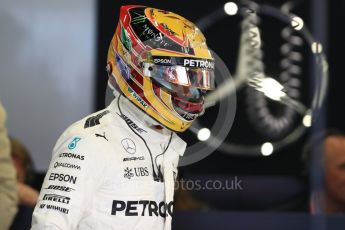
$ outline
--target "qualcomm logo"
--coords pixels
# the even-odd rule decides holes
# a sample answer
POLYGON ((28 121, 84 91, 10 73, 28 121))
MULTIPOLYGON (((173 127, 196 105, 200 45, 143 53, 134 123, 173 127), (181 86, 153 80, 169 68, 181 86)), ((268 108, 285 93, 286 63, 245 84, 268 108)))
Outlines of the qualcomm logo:
POLYGON ((54 164, 54 168, 60 167, 74 169, 81 170, 81 167, 78 165, 72 164, 65 162, 66 163, 60 162, 55 162, 54 164))

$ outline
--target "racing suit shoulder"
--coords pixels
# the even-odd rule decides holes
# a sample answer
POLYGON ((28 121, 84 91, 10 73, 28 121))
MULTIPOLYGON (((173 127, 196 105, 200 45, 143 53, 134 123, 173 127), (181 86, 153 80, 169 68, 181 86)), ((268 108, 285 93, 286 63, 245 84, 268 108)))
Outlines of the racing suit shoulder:
POLYGON ((100 114, 106 110, 103 110, 90 115, 73 124, 65 130, 58 140, 53 150, 52 157, 47 173, 44 180, 37 204, 34 211, 32 221, 32 229, 76 229, 81 219, 90 214, 93 201, 93 194, 102 185, 104 178, 104 172, 109 167, 110 147, 106 138, 102 138, 102 132, 107 129, 105 124, 101 125, 98 119, 100 114), (86 121, 91 117, 97 117, 98 114, 98 118, 88 123, 93 125, 85 128, 86 121), (101 137, 96 136, 98 133, 101 137))
POLYGON ((109 111, 110 110, 104 109, 99 111, 98 111, 87 116, 76 122, 72 124, 62 133, 57 141, 53 152, 54 152, 56 148, 57 148, 71 137, 80 135, 83 136, 90 136, 94 135, 94 133, 98 131, 99 132, 103 131, 105 127, 109 124, 110 120, 107 116, 110 116, 109 111))

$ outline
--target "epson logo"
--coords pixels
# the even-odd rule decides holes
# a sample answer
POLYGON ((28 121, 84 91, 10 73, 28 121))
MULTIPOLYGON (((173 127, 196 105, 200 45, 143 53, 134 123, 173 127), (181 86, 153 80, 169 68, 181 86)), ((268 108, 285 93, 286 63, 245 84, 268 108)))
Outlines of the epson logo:
POLYGON ((204 60, 188 59, 184 59, 184 66, 189 67, 194 67, 203 68, 214 69, 214 62, 212 61, 204 60))
POLYGON ((173 210, 173 203, 172 201, 168 203, 163 202, 163 201, 158 203, 155 201, 146 200, 134 201, 127 201, 127 202, 119 200, 113 200, 112 206, 111 215, 119 215, 117 214, 122 213, 126 216, 153 216, 157 217, 159 216, 164 218, 168 216, 172 216, 173 210))
POLYGON ((66 174, 51 173, 49 177, 49 180, 56 181, 54 180, 62 181, 75 184, 77 180, 77 177, 76 177, 66 174))
POLYGON ((73 158, 75 159, 84 160, 84 156, 82 155, 77 154, 73 153, 61 153, 60 152, 59 157, 73 158))
POLYGON ((62 203, 65 204, 69 204, 70 199, 69 197, 53 194, 45 194, 43 198, 43 200, 51 201, 56 202, 62 203))
POLYGON ((166 59, 161 58, 159 59, 153 59, 153 62, 156 64, 172 64, 172 60, 170 59, 164 58, 166 59))
POLYGON ((50 185, 46 188, 44 189, 57 190, 65 192, 70 192, 74 190, 76 189, 74 189, 69 187, 57 185, 50 185))
POLYGON ((80 170, 82 168, 78 165, 71 164, 69 163, 55 162, 54 164, 54 168, 62 167, 67 168, 80 170))

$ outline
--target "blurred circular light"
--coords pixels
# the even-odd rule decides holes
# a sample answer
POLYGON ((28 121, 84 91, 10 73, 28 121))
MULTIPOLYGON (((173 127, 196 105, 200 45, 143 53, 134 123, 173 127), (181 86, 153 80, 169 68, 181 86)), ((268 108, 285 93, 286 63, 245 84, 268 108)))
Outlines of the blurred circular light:
POLYGON ((312 116, 310 115, 306 115, 303 117, 303 121, 302 121, 304 126, 307 127, 311 127, 312 121, 312 116))
POLYGON ((231 15, 236 15, 238 11, 238 7, 236 3, 232 2, 228 2, 224 4, 224 10, 226 14, 231 15))
POLYGON ((268 156, 272 154, 274 149, 272 144, 269 142, 264 143, 261 147, 261 152, 263 156, 268 156))
POLYGON ((313 53, 317 54, 321 53, 323 48, 321 44, 317 42, 313 42, 311 46, 311 49, 313 53))
POLYGON ((301 30, 303 28, 304 24, 304 23, 303 19, 297 16, 293 16, 291 19, 291 26, 296 30, 301 30))
POLYGON ((201 141, 205 141, 209 139, 211 135, 211 133, 209 129, 207 128, 203 128, 199 130, 197 136, 197 138, 201 141))

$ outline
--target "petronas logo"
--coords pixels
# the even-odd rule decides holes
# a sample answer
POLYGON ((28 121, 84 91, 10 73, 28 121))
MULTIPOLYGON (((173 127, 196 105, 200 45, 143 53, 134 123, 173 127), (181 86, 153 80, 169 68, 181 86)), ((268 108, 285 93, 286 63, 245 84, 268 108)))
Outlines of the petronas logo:
POLYGON ((128 90, 131 95, 146 109, 148 106, 144 100, 130 87, 128 85, 128 90))

